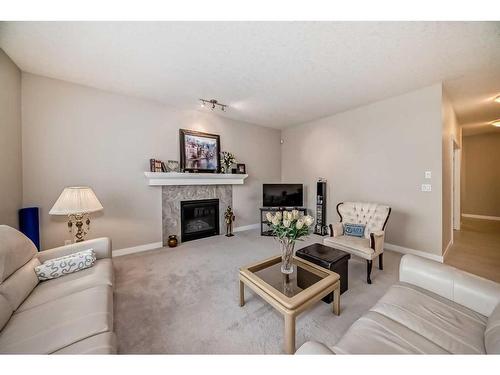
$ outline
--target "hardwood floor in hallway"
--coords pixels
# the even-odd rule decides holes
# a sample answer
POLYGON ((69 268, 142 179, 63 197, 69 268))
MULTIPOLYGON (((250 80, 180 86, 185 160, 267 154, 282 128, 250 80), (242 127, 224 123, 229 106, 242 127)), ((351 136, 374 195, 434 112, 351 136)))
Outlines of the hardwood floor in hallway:
POLYGON ((500 283, 500 221, 463 218, 460 231, 454 231, 454 243, 448 252, 445 257, 445 263, 466 271, 495 281, 500 283))

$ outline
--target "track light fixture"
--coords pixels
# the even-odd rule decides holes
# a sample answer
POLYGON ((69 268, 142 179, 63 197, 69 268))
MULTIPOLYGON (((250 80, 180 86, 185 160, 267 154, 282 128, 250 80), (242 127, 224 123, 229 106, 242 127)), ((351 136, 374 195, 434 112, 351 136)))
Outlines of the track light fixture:
POLYGON ((213 99, 209 100, 203 99, 199 99, 201 103, 201 108, 202 106, 204 108, 208 106, 213 112, 217 106, 221 111, 225 112, 226 108, 228 105, 220 103, 217 100, 213 99))

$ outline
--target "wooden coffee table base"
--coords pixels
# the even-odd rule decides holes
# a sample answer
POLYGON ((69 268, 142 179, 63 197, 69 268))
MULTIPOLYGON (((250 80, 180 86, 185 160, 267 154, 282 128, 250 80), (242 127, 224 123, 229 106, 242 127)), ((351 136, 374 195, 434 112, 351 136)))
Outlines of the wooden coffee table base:
POLYGON ((253 272, 280 261, 282 257, 274 257, 267 260, 240 270, 239 280, 240 298, 240 306, 244 306, 245 302, 244 293, 244 287, 245 285, 261 297, 277 310, 284 316, 284 349, 287 354, 293 354, 295 351, 295 321, 297 316, 302 312, 332 292, 334 293, 334 300, 332 304, 333 314, 340 315, 340 280, 338 274, 322 269, 315 265, 302 259, 294 258, 295 262, 300 263, 300 266, 310 271, 326 273, 325 278, 312 286, 302 291, 294 297, 286 297, 277 290, 254 275, 253 272))

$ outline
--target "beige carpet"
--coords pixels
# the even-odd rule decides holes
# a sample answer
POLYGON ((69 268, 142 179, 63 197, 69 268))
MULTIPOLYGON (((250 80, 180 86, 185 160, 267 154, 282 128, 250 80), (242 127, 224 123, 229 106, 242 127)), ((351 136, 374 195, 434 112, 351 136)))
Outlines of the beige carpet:
MULTIPOLYGON (((185 243, 174 249, 167 248, 114 258, 116 275, 115 302, 115 328, 118 340, 118 353, 255 354, 278 354, 283 352, 283 333, 284 325, 282 316, 259 297, 246 290, 246 306, 238 307, 238 268, 278 253, 278 244, 271 237, 261 237, 257 230, 236 233, 235 237, 218 236, 185 243)), ((384 258, 384 271, 379 271, 375 264, 372 273, 372 285, 366 284, 366 261, 352 257, 349 263, 349 290, 341 297, 341 316, 332 315, 330 305, 320 302, 297 318, 296 340, 297 348, 307 340, 316 340, 332 346, 355 320, 370 308, 398 278, 400 254, 386 251, 384 258)), ((320 242, 322 238, 312 234, 306 241, 298 243, 297 249, 309 243, 320 242)))

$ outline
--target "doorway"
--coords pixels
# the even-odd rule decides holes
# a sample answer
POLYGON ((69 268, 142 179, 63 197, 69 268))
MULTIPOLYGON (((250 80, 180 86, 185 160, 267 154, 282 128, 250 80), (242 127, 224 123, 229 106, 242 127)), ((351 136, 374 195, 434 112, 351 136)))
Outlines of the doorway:
POLYGON ((461 148, 453 140, 452 155, 453 160, 452 173, 452 244, 445 256, 444 262, 466 271, 500 283, 500 175, 498 167, 500 163, 500 133, 489 133, 469 134, 463 134, 461 148))
POLYGON ((460 202, 461 198, 460 194, 461 174, 461 150, 459 145, 457 141, 453 138, 451 139, 452 145, 452 155, 453 159, 452 164, 452 217, 452 242, 454 238, 454 230, 460 230, 461 222, 461 215, 460 202))

